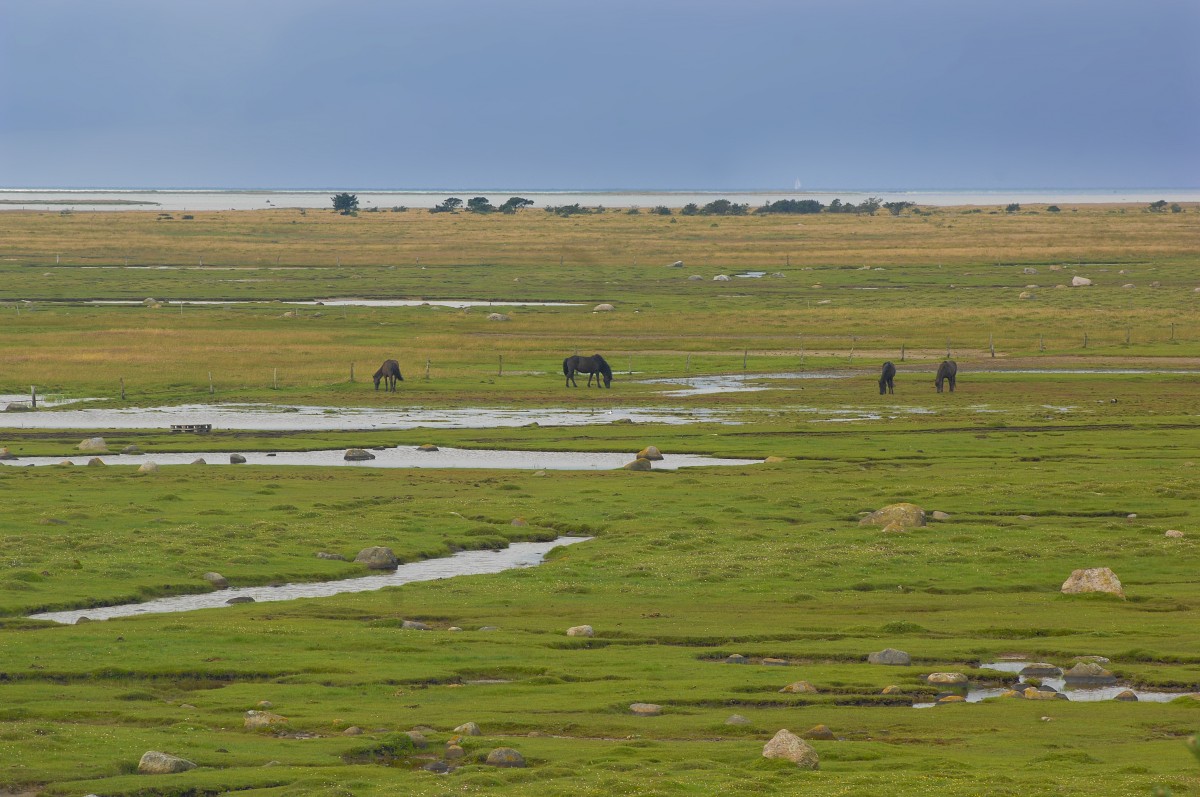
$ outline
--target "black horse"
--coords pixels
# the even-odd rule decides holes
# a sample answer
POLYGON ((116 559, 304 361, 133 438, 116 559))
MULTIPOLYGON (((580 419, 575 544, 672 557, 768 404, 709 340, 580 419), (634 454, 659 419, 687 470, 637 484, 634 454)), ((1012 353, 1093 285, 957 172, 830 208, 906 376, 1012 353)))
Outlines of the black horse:
POLYGON ((602 375, 605 388, 611 388, 612 372, 611 368, 601 355, 597 354, 589 357, 576 355, 568 357, 563 361, 563 372, 566 377, 566 386, 577 386, 575 379, 575 373, 585 373, 589 375, 587 386, 591 386, 593 375, 596 379, 598 387, 600 383, 600 379, 602 375))
POLYGON ((881 395, 894 393, 894 378, 897 370, 891 361, 886 361, 882 367, 882 372, 879 381, 879 391, 881 395))
POLYGON ((935 383, 937 393, 943 392, 943 382, 948 381, 950 392, 954 392, 955 388, 957 368, 955 361, 951 360, 945 360, 939 367, 937 371, 935 383))
POLYGON ((397 381, 403 381, 403 377, 400 370, 398 362, 392 358, 384 361, 380 368, 376 371, 373 377, 375 388, 378 391, 381 380, 385 382, 385 390, 395 393, 397 386, 397 381))

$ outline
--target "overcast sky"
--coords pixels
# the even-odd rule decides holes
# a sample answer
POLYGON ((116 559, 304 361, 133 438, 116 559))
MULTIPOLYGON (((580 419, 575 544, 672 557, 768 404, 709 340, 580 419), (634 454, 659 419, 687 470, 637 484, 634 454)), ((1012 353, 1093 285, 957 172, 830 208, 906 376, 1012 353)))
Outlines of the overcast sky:
POLYGON ((1191 0, 507 0, 0 0, 0 187, 157 187, 399 189, 790 189, 798 179, 805 189, 1200 187, 1200 2, 1191 0))

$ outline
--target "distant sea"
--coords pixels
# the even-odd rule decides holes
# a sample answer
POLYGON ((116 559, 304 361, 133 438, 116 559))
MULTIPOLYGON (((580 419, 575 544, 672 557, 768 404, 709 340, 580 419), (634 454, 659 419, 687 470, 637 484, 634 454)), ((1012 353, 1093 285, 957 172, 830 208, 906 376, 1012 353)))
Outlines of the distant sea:
POLYGON ((909 201, 921 206, 994 206, 1011 204, 1056 204, 1062 206, 1105 203, 1139 204, 1163 200, 1171 202, 1200 202, 1200 189, 1032 189, 829 191, 621 191, 482 190, 358 191, 351 189, 301 190, 126 189, 0 189, 0 210, 73 210, 86 211, 147 210, 180 212, 285 208, 330 209, 332 194, 345 190, 358 195, 360 209, 429 208, 452 196, 465 200, 477 196, 487 197, 494 205, 516 195, 532 200, 535 208, 577 204, 589 207, 649 209, 661 205, 676 209, 692 202, 702 206, 719 198, 756 207, 782 199, 815 199, 827 205, 834 199, 857 204, 872 195, 887 201, 909 201))

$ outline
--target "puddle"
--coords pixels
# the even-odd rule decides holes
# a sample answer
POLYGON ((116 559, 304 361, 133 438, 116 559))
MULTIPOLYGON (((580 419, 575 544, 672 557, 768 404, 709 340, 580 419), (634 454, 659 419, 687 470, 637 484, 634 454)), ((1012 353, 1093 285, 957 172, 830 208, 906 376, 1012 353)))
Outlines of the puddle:
POLYGON ((67 611, 32 614, 29 618, 71 624, 85 616, 92 620, 102 620, 146 614, 179 612, 226 606, 233 598, 251 598, 256 602, 265 602, 326 597, 343 593, 373 591, 387 587, 466 575, 492 574, 511 569, 535 566, 542 562, 547 552, 554 548, 583 542, 593 538, 564 536, 549 542, 514 542, 504 549, 496 551, 462 551, 451 556, 400 565, 395 571, 379 575, 361 576, 340 580, 218 590, 206 593, 165 598, 139 603, 67 611))
MULTIPOLYGON (((371 307, 406 307, 435 306, 459 309, 474 307, 501 307, 524 306, 565 307, 583 306, 584 303, 567 302, 512 301, 462 300, 382 299, 345 298, 330 298, 317 300, 284 300, 277 302, 266 300, 257 301, 243 300, 199 300, 195 299, 159 300, 163 305, 219 305, 252 304, 276 304, 294 306, 326 306, 335 307, 348 306, 371 307)), ((83 303, 91 305, 112 306, 135 306, 144 304, 142 300, 91 300, 83 303)))
MULTIPOLYGON (((13 411, 32 409, 30 394, 0 394, 0 412, 9 409, 13 411)), ((90 398, 66 398, 60 395, 52 394, 44 396, 39 394, 37 397, 38 409, 64 406, 70 404, 97 400, 90 398)))
POLYGON ((107 409, 68 409, 51 412, 6 413, 0 419, 0 428, 19 429, 73 429, 90 430, 167 428, 173 424, 210 424, 217 430, 282 431, 339 431, 518 427, 535 423, 545 426, 570 426, 600 424, 622 421, 676 425, 699 423, 737 424, 728 415, 705 409, 612 409, 596 410, 559 408, 528 410, 483 408, 431 409, 407 407, 403 409, 369 408, 337 408, 297 405, 235 404, 195 404, 166 407, 107 409))
POLYGON ((682 388, 661 392, 661 395, 676 397, 725 393, 762 391, 779 387, 778 385, 760 384, 765 380, 826 379, 840 379, 861 375, 853 372, 791 372, 768 374, 723 374, 676 378, 668 378, 641 380, 642 384, 687 385, 682 388))
MULTIPOLYGON (((1081 687, 1067 686, 1063 678, 1040 677, 1039 682, 1066 695, 1071 702, 1094 702, 1111 700, 1126 690, 1134 692, 1137 696, 1139 702, 1167 702, 1194 692, 1173 692, 1148 690, 1119 685, 1110 685, 1091 687, 1081 687)), ((997 662, 980 663, 978 668, 1010 673, 1018 673, 1033 662, 1008 660, 997 662)), ((979 702, 988 698, 999 697, 1009 690, 1005 687, 993 688, 979 688, 969 687, 964 696, 967 702, 979 702)), ((934 707, 936 703, 916 703, 913 707, 920 708, 934 707)), ((1019 683, 1025 683, 1025 677, 1019 677, 1019 683)))
MULTIPOLYGON (((302 452, 150 452, 139 455, 102 454, 97 457, 108 465, 138 466, 149 461, 161 466, 187 465, 202 457, 210 466, 229 465, 230 453, 241 453, 250 465, 398 468, 459 468, 545 470, 610 470, 619 468, 635 459, 635 453, 605 452, 561 452, 441 448, 437 451, 425 452, 409 446, 369 451, 375 456, 375 460, 345 461, 345 448, 302 452)), ((686 467, 737 466, 760 464, 762 460, 722 458, 688 454, 673 454, 653 463, 654 470, 673 470, 686 467)), ((0 462, 9 466, 49 466, 68 461, 83 467, 96 455, 80 454, 67 457, 24 457, 0 462)))

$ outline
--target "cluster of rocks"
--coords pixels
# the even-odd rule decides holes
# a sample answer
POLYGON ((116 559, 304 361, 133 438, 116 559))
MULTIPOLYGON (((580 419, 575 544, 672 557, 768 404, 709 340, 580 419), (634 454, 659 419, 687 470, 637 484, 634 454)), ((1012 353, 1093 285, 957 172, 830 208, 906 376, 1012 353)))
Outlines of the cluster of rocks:
POLYGON ((637 453, 635 460, 623 466, 623 469, 635 471, 648 471, 652 470, 652 462, 663 460, 663 456, 659 449, 655 446, 648 446, 637 453))

